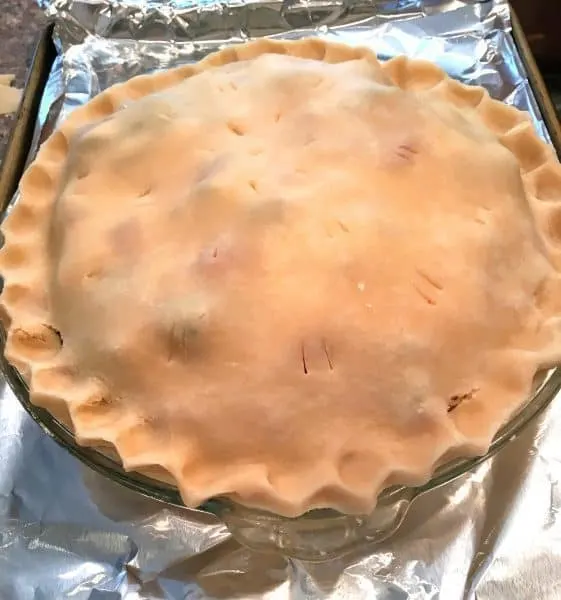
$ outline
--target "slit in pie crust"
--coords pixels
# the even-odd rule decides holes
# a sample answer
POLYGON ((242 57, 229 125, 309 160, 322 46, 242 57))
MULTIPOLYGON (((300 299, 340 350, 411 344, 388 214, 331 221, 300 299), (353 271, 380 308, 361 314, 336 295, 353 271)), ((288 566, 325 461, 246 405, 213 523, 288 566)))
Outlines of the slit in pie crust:
POLYGON ((461 85, 432 64, 400 57, 381 64, 370 51, 316 40, 277 42, 261 40, 220 51, 197 64, 134 79, 112 87, 72 114, 45 143, 21 181, 21 197, 4 223, 0 270, 6 282, 0 300, 8 337, 5 355, 29 383, 31 400, 73 428, 80 444, 115 448, 125 468, 176 482, 186 505, 195 506, 212 496, 226 496, 245 504, 292 517, 319 506, 357 514, 373 510, 379 491, 388 485, 424 483, 444 456, 482 454, 503 422, 526 400, 536 371, 560 361, 561 169, 552 149, 538 138, 526 114, 492 99, 482 88, 461 85))

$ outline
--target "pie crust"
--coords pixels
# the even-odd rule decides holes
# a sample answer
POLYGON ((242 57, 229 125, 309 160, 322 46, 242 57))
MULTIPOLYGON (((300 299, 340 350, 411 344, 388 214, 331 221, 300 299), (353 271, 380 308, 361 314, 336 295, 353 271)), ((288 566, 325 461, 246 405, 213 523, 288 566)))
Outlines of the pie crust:
POLYGON ((527 115, 490 98, 485 89, 459 84, 431 63, 399 57, 380 64, 372 51, 316 40, 285 42, 260 40, 217 52, 199 63, 136 78, 107 90, 73 113, 44 144, 21 181, 20 198, 2 226, 6 244, 0 254, 2 320, 8 331, 5 355, 29 384, 31 400, 72 428, 80 444, 115 449, 125 468, 176 483, 187 506, 196 506, 209 497, 226 496, 247 505, 291 517, 321 506, 349 513, 369 513, 385 486, 426 482, 437 464, 452 456, 483 454, 500 426, 528 397, 535 372, 560 361, 561 169, 552 149, 538 138, 527 115))

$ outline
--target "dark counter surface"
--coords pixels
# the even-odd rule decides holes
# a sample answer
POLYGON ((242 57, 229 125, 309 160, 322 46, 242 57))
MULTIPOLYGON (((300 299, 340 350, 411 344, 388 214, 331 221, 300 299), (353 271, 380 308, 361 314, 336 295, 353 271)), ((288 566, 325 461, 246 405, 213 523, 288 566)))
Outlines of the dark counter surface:
MULTIPOLYGON (((40 32, 46 21, 42 12, 37 6, 34 0, 2 0, 0 10, 0 74, 14 74, 16 78, 15 84, 19 89, 23 87, 27 70, 30 64, 34 47, 40 32)), ((0 116, 0 163, 3 158, 6 144, 13 121, 14 116, 0 116)))

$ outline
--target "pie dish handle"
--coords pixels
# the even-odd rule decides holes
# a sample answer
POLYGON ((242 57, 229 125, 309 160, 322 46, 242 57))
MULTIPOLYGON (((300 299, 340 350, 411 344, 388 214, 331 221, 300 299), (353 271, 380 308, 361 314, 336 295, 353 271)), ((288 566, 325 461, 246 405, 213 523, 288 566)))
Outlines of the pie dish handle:
POLYGON ((401 525, 414 499, 421 493, 421 489, 399 487, 381 496, 375 510, 369 515, 346 515, 330 510, 313 510, 298 518, 288 518, 261 511, 247 508, 225 499, 219 499, 209 502, 206 508, 216 514, 225 523, 233 537, 242 545, 259 552, 277 552, 294 559, 317 562, 333 559, 367 544, 380 542, 391 536, 401 525))

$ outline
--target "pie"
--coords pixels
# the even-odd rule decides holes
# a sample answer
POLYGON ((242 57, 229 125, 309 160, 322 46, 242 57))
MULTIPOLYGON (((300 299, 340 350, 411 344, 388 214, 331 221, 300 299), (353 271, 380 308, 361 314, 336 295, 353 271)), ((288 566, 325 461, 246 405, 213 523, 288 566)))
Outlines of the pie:
POLYGON ((371 512, 382 488, 424 483, 443 459, 484 453, 500 426, 528 400, 535 373, 561 361, 561 168, 552 149, 538 138, 527 115, 490 98, 482 88, 459 84, 431 63, 399 57, 382 63, 368 50, 315 40, 285 42, 260 40, 219 51, 197 64, 136 78, 110 88, 73 113, 45 143, 20 184, 21 197, 1 227, 6 241, 0 256, 2 318, 8 333, 5 355, 28 383, 32 400, 72 428, 80 444, 116 450, 125 468, 176 483, 188 507, 219 496, 278 514, 294 517, 314 508, 331 508, 350 514, 371 512))

